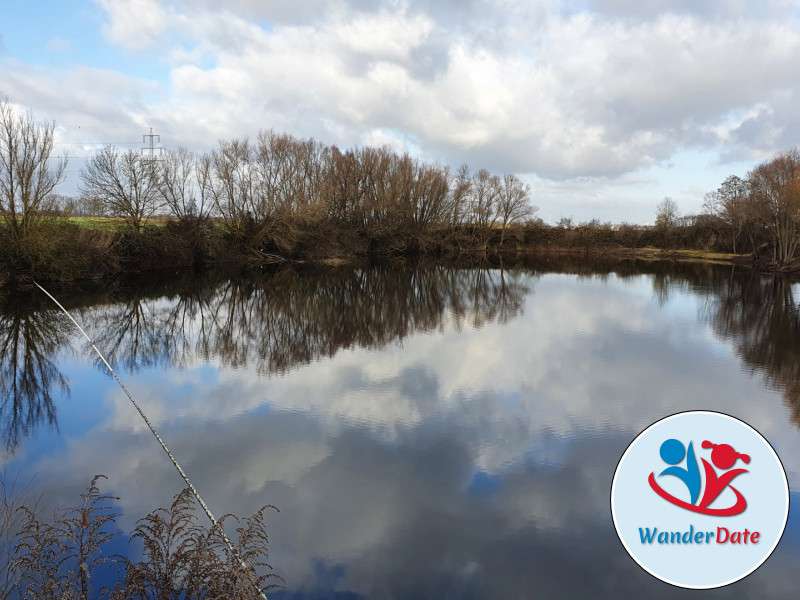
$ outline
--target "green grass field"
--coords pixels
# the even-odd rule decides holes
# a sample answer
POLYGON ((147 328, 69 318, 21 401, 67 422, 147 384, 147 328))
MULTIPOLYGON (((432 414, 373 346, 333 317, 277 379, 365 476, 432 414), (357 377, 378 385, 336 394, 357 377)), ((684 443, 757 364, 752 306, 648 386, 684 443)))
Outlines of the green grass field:
MULTIPOLYGON (((69 217, 67 221, 78 225, 87 229, 98 230, 114 230, 124 228, 126 225, 124 219, 115 217, 69 217)), ((148 225, 164 226, 168 220, 167 217, 156 217, 148 221, 148 225)))
POLYGON ((112 230, 124 226, 124 220, 117 218, 95 217, 69 217, 67 221, 78 225, 87 229, 100 230, 112 230))

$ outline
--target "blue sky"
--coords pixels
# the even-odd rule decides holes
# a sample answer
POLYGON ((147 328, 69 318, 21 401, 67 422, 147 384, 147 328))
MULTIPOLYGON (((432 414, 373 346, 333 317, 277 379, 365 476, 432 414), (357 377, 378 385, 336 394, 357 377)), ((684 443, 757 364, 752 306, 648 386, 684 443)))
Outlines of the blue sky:
POLYGON ((209 0, 74 0, 70 2, 6 0, 0 9, 0 91, 39 118, 56 120, 59 151, 72 157, 63 193, 75 193, 82 159, 106 143, 136 148, 152 126, 167 148, 211 149, 219 139, 248 135, 270 128, 339 145, 385 144, 443 164, 516 173, 531 184, 541 218, 651 222, 656 204, 666 195, 674 197, 685 214, 699 211, 703 196, 730 174, 745 175, 755 164, 796 143, 799 133, 800 31, 797 0, 766 0, 757 4, 740 0, 442 0, 434 3, 417 0, 308 0, 289 3, 272 0, 232 0, 221 5, 209 0))

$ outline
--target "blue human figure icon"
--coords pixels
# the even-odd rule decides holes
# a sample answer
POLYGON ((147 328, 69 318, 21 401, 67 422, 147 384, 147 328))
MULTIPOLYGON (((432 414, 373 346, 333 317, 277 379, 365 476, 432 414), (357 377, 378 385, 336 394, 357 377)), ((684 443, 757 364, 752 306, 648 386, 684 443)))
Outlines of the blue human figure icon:
POLYGON ((696 502, 700 492, 701 484, 700 472, 693 448, 692 444, 690 441, 687 452, 682 442, 676 439, 668 439, 661 444, 660 451, 660 456, 666 463, 672 465, 661 472, 659 476, 668 475, 672 475, 677 477, 682 480, 689 490, 692 506, 696 502), (686 468, 677 466, 684 458, 686 455, 686 468))

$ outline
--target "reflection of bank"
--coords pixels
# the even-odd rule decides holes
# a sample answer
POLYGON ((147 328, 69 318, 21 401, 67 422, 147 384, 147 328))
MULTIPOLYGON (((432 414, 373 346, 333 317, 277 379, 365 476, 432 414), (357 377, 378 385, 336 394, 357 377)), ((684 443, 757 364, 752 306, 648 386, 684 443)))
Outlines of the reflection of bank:
MULTIPOLYGON (((435 264, 353 269, 282 268, 267 272, 240 274, 232 279, 214 273, 199 279, 177 279, 166 285, 120 287, 113 301, 83 308, 64 302, 116 370, 132 372, 151 367, 174 368, 217 359, 221 367, 243 367, 254 363, 260 375, 282 373, 354 346, 376 349, 419 332, 439 329, 447 318, 459 326, 479 327, 492 321, 507 322, 520 314, 529 287, 521 283, 522 272, 493 269, 454 269, 435 264)), ((2 396, 0 411, 6 444, 13 448, 43 420, 56 426, 55 389, 68 393, 68 383, 54 361, 55 353, 69 345, 70 323, 59 312, 41 304, 41 298, 0 306, 0 392, 2 396)), ((91 352, 86 345, 73 350, 91 352)))
POLYGON ((786 402, 792 412, 792 420, 800 427, 800 309, 794 296, 791 279, 780 276, 762 276, 752 272, 712 281, 711 290, 705 293, 711 303, 706 317, 718 335, 724 339, 732 341, 739 357, 754 371, 762 374, 767 385, 782 391, 786 402))
POLYGON ((7 450, 12 450, 43 421, 54 427, 58 426, 55 402, 59 393, 65 396, 69 391, 68 381, 55 363, 55 354, 67 345, 69 338, 67 325, 59 319, 58 311, 47 309, 38 309, 25 304, 6 301, 0 308, 0 427, 7 450))
MULTIPOLYGON (((260 375, 280 374, 351 347, 377 348, 420 332, 438 329, 446 318, 457 327, 480 327, 491 322, 505 323, 518 317, 530 288, 521 278, 555 271, 602 278, 613 272, 623 279, 649 273, 657 301, 666 302, 672 289, 687 289, 708 299, 704 317, 722 338, 732 340, 740 359, 763 375, 769 385, 782 390, 798 426, 800 419, 800 315, 789 280, 710 265, 620 262, 599 266, 582 258, 576 262, 549 260, 545 266, 522 266, 509 270, 487 268, 455 269, 435 263, 361 268, 283 268, 231 277, 220 272, 188 273, 162 280, 153 274, 135 285, 125 282, 98 290, 94 306, 81 297, 65 303, 69 311, 79 310, 78 317, 114 367, 128 372, 154 366, 174 368, 217 359, 222 367, 255 366, 260 375)), ((39 423, 56 424, 54 393, 68 390, 67 382, 52 358, 67 343, 68 324, 50 309, 38 310, 42 298, 21 296, 14 302, 7 296, 0 307, 0 393, 0 415, 5 443, 13 447, 39 423)), ((67 294, 57 294, 61 300, 70 300, 67 294)))

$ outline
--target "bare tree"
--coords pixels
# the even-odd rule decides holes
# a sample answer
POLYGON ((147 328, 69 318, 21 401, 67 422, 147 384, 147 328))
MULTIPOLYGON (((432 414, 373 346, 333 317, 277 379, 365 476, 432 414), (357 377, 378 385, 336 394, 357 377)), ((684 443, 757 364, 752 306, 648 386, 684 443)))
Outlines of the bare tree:
POLYGON ((159 175, 156 161, 142 157, 132 149, 122 154, 113 146, 107 146, 90 159, 80 175, 82 183, 80 189, 83 196, 108 214, 122 218, 132 228, 138 231, 163 206, 163 197, 159 191, 159 175))
POLYGON ((734 175, 728 177, 717 190, 707 194, 704 200, 704 208, 710 214, 720 218, 731 230, 732 249, 735 254, 737 250, 737 240, 747 225, 748 221, 750 197, 749 182, 734 175))
POLYGON ((533 215, 539 209, 530 204, 530 185, 522 183, 514 174, 505 174, 499 189, 497 201, 497 211, 502 230, 500 245, 502 247, 509 226, 513 223, 521 221, 533 215))
POLYGON ((469 209, 472 224, 481 238, 481 243, 485 248, 488 243, 490 233, 496 222, 498 214, 496 208, 501 184, 499 177, 492 175, 485 169, 481 169, 473 175, 469 199, 469 209))
POLYGON ((214 213, 215 206, 214 206, 212 190, 212 164, 213 158, 211 153, 204 153, 196 157, 194 170, 198 191, 198 195, 200 210, 209 215, 214 213))
POLYGON ((776 158, 758 166, 749 173, 750 192, 756 206, 761 208, 765 223, 773 238, 773 258, 780 266, 792 262, 799 241, 798 236, 800 232, 800 150, 793 148, 779 154, 776 158))
POLYGON ((322 189, 322 193, 329 217, 338 223, 363 224, 362 206, 363 184, 361 180, 361 166, 357 155, 353 150, 341 151, 337 146, 332 146, 325 154, 325 162, 322 189))
POLYGON ((364 147, 355 151, 355 155, 359 166, 360 180, 359 188, 362 201, 361 212, 364 225, 369 227, 374 234, 379 236, 385 234, 395 226, 397 208, 394 199, 394 195, 392 174, 395 167, 396 157, 387 147, 379 148, 364 147))
POLYGON ((664 229, 669 229, 676 226, 680 215, 677 203, 676 201, 669 197, 665 197, 656 207, 656 218, 655 223, 657 228, 664 229))
POLYGON ((252 151, 253 190, 251 205, 254 212, 264 218, 270 218, 276 211, 289 207, 291 202, 291 187, 296 166, 293 161, 289 158, 292 139, 288 134, 279 134, 273 131, 260 131, 255 146, 252 151))
MULTIPOLYGON (((251 145, 247 137, 230 141, 220 140, 218 149, 211 154, 211 176, 208 180, 208 189, 216 210, 221 217, 229 233, 238 237, 243 237, 248 220, 259 216, 263 218, 267 215, 252 213, 256 182, 252 159, 251 145)), ((256 205, 263 199, 256 199, 256 205)))
POLYGON ((159 192, 172 213, 180 220, 186 220, 196 218, 202 218, 208 215, 209 206, 206 200, 204 182, 208 172, 207 167, 204 173, 197 173, 208 164, 201 160, 196 160, 194 155, 184 147, 177 150, 168 152, 160 162, 160 173, 159 192))
POLYGON ((398 187, 398 200, 401 219, 404 223, 403 229, 418 237, 425 229, 442 223, 448 195, 449 175, 448 170, 438 165, 428 165, 409 155, 405 154, 396 160, 396 171, 398 187))
POLYGON ((35 123, 31 114, 23 114, 14 109, 5 96, 0 95, 0 217, 11 232, 12 239, 19 241, 24 238, 37 223, 56 207, 52 194, 56 186, 63 180, 67 163, 66 157, 49 164, 53 148, 54 122, 35 123))
POLYGON ((254 191, 252 211, 267 218, 276 215, 280 217, 307 218, 314 212, 311 207, 316 191, 319 187, 323 164, 322 146, 311 139, 301 140, 287 134, 281 134, 271 130, 260 132, 253 150, 254 191))
POLYGON ((450 190, 449 207, 452 225, 459 225, 463 223, 468 214, 468 202, 472 184, 469 173, 469 168, 467 164, 462 164, 458 169, 455 176, 450 184, 450 190))

